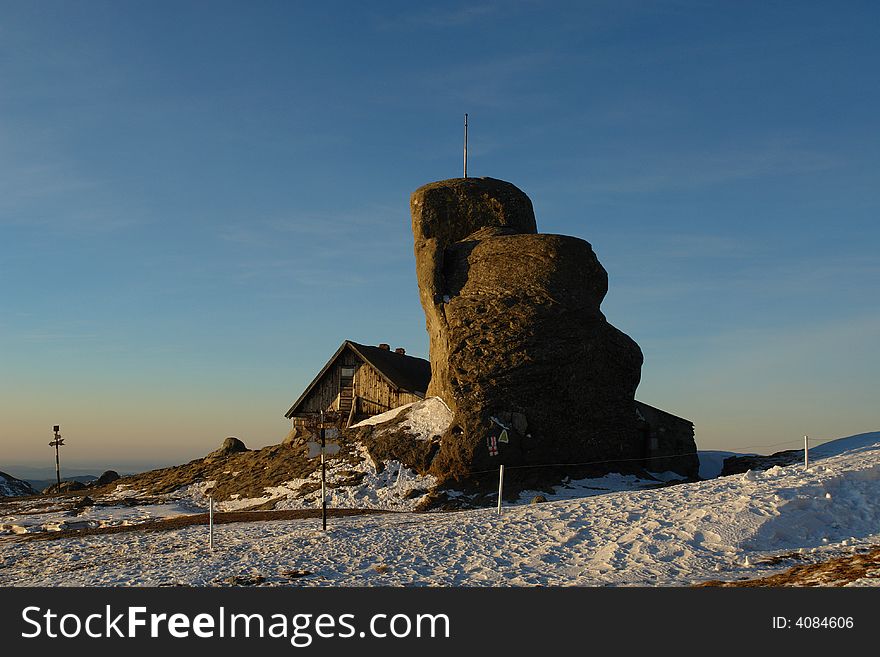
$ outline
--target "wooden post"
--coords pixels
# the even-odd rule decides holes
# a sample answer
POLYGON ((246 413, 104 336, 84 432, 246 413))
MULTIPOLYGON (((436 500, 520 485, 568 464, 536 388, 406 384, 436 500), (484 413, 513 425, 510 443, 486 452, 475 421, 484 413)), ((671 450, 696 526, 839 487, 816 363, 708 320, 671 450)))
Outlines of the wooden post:
POLYGON ((322 530, 326 531, 327 527, 326 485, 325 448, 326 444, 324 424, 324 413, 322 410, 320 415, 321 425, 320 429, 321 449, 321 487, 322 509, 322 530))
POLYGON ((499 469, 499 479, 498 496, 498 500, 497 512, 500 516, 502 512, 502 501, 503 483, 504 469, 504 465, 502 464, 499 469))
POLYGON ((808 440, 808 436, 804 434, 804 465, 805 471, 809 466, 809 460, 808 453, 809 449, 808 440))
POLYGON ((53 429, 54 431, 54 440, 48 444, 50 446, 54 446, 56 454, 56 476, 58 491, 56 492, 60 492, 60 486, 61 482, 60 473, 60 464, 59 447, 64 444, 64 442, 59 432, 60 430, 60 425, 54 425, 53 429))
POLYGON ((350 410, 349 417, 346 426, 347 429, 351 425, 356 415, 356 411, 358 402, 358 396, 354 394, 352 401, 352 405, 350 410))

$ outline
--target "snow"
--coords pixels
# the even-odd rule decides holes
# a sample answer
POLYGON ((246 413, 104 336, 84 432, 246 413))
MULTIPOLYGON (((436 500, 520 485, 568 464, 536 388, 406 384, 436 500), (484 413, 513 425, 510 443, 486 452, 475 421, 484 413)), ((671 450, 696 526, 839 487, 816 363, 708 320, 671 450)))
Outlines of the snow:
POLYGON ((711 479, 719 476, 723 468, 723 461, 728 458, 735 456, 743 456, 743 454, 734 452, 709 450, 707 451, 699 451, 698 456, 700 464, 699 473, 700 478, 705 479, 711 479))
POLYGON ((155 504, 130 507, 120 506, 90 506, 78 511, 53 509, 40 513, 0 516, 0 536, 10 534, 25 534, 68 530, 72 529, 91 528, 138 524, 153 520, 191 514, 198 510, 191 506, 176 504, 155 504))
POLYGON ((367 426, 372 426, 393 420, 401 413, 413 406, 413 403, 400 406, 380 414, 372 416, 353 425, 349 428, 355 428, 367 426))
POLYGON ((401 417, 401 427, 406 429, 413 434, 416 440, 429 440, 433 437, 442 435, 450 425, 454 416, 443 400, 438 397, 432 397, 421 401, 405 405, 366 419, 352 426, 353 428, 380 424, 401 417))
MULTIPOLYGON (((340 508, 364 508, 380 510, 409 511, 414 509, 419 500, 418 492, 426 492, 437 483, 434 477, 420 475, 395 460, 384 461, 381 468, 377 468, 363 446, 358 445, 358 463, 342 460, 329 460, 326 467, 327 497, 329 506, 340 508), (362 474, 359 483, 347 485, 342 483, 362 474)), ((305 478, 292 480, 279 486, 265 488, 265 496, 258 498, 242 498, 215 503, 215 508, 221 511, 230 511, 246 509, 275 500, 274 509, 320 508, 320 494, 316 487, 321 481, 320 469, 305 478), (299 490, 304 487, 310 492, 304 494, 299 490)), ((191 495, 190 491, 184 491, 183 496, 191 495)))
MULTIPOLYGON (((815 453, 808 470, 799 464, 691 483, 621 491, 640 482, 620 475, 567 483, 559 492, 572 497, 546 503, 507 505, 500 517, 494 509, 430 514, 395 513, 332 519, 327 532, 321 532, 319 519, 225 524, 215 528, 215 551, 208 550, 206 526, 193 526, 167 531, 80 536, 35 542, 16 536, 0 538, 0 585, 219 585, 232 575, 261 574, 269 585, 332 585, 539 586, 562 585, 613 586, 681 586, 711 579, 737 579, 769 575, 797 564, 860 552, 880 541, 880 432, 829 443, 824 454, 815 453), (283 574, 292 570, 307 571, 309 575, 291 580, 283 574)), ((389 468, 371 475, 387 487, 395 478, 395 471, 389 468)), ((879 579, 861 579, 856 585, 877 584, 879 579)))
POLYGON ((880 432, 869 432, 835 440, 831 440, 817 446, 809 448, 809 455, 811 459, 817 459, 840 455, 846 453, 852 453, 858 450, 873 450, 880 439, 880 432))

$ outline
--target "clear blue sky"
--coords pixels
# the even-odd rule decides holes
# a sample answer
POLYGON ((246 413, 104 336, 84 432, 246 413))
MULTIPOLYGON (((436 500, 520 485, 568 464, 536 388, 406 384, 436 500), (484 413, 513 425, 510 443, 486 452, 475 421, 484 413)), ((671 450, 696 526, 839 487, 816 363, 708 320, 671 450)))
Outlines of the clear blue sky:
POLYGON ((99 468, 178 462, 201 456, 232 434, 254 447, 279 442, 288 428, 282 414, 343 339, 390 344, 427 357, 427 339, 416 287, 408 207, 409 193, 426 182, 461 175, 461 115, 470 114, 470 175, 509 179, 533 198, 540 231, 574 235, 590 241, 611 278, 604 314, 640 344, 646 356, 638 398, 694 420, 701 449, 729 449, 878 430, 877 375, 880 370, 880 226, 880 6, 873 2, 614 2, 297 3, 293 2, 0 2, 0 465, 52 463, 51 425, 61 423, 67 463, 99 468))

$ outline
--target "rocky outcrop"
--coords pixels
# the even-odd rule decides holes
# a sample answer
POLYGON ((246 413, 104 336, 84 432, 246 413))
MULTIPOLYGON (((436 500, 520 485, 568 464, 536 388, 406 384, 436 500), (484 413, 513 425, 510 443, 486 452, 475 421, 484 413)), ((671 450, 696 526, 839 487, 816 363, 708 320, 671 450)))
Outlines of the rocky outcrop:
POLYGON ((231 455, 249 451, 245 444, 237 438, 233 437, 227 437, 222 444, 220 448, 208 454, 205 458, 206 461, 213 461, 226 458, 231 455))
POLYGON ((542 464, 637 459, 645 456, 644 437, 639 428, 633 400, 642 364, 642 352, 633 340, 607 322, 599 307, 608 289, 607 275, 588 242, 569 236, 538 234, 531 200, 513 184, 491 178, 445 180, 421 187, 411 197, 412 224, 419 291, 429 336, 432 377, 427 394, 441 397, 454 413, 454 420, 432 465, 432 474, 447 480, 499 465, 542 464))
POLYGON ((104 486, 113 482, 120 479, 120 475, 116 471, 108 470, 103 473, 94 481, 89 485, 92 487, 97 487, 104 486))
POLYGON ((68 480, 66 481, 61 481, 60 485, 56 483, 51 485, 42 491, 43 494, 61 494, 73 492, 85 489, 87 486, 82 482, 74 480, 68 480))
POLYGON ((746 455, 727 457, 723 462, 722 470, 719 476, 726 476, 745 473, 750 470, 766 470, 775 466, 783 467, 799 462, 803 462, 804 456, 803 450, 785 450, 768 456, 756 455, 746 455))

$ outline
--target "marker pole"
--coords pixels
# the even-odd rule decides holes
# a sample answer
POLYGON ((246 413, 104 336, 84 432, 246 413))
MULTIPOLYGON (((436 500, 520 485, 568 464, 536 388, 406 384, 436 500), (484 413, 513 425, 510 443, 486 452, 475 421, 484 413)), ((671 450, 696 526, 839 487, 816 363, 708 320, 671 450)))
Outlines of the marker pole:
POLYGON ((499 479, 498 496, 498 500, 497 512, 500 516, 502 512, 502 497, 503 485, 504 469, 504 465, 502 464, 499 469, 499 479))

